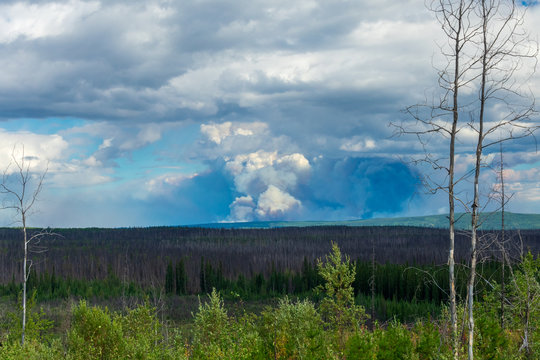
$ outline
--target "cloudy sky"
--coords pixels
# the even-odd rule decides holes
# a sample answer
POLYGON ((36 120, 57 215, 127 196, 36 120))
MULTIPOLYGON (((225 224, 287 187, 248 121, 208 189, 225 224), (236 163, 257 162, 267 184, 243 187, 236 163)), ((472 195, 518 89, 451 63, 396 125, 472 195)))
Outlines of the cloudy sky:
MULTIPOLYGON (((198 0, 6 1, 0 3, 0 167, 7 168, 14 148, 19 155, 22 148, 34 171, 48 169, 43 189, 30 220, 30 225, 58 227, 98 226, 105 227, 192 224, 225 221, 271 220, 332 220, 445 213, 445 197, 426 195, 419 178, 427 170, 409 163, 410 157, 423 151, 415 137, 393 137, 390 122, 410 121, 401 110, 436 93, 438 46, 445 42, 433 15, 425 9, 423 1, 347 0, 198 0)), ((506 148, 508 192, 514 193, 510 208, 515 211, 540 213, 540 158, 531 139, 506 148)), ((536 38, 540 32, 540 8, 529 6, 526 29, 536 38)), ((540 77, 534 74, 526 83, 536 96, 540 96, 540 77)), ((462 169, 470 168, 472 157, 464 149, 458 161, 462 169)), ((12 213, 0 212, 1 225, 9 225, 12 213)), ((484 188, 490 187, 493 179, 486 169, 484 188)), ((445 147, 441 140, 432 151, 436 153, 445 147)))

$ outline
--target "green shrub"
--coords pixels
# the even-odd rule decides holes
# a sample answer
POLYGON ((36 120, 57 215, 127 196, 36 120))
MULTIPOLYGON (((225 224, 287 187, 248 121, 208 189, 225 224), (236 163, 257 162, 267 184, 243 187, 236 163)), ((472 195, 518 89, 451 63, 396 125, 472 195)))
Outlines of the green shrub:
POLYGON ((332 359, 332 354, 325 337, 322 319, 311 302, 306 300, 293 303, 287 297, 281 299, 276 309, 268 309, 262 313, 262 318, 261 337, 263 338, 265 358, 280 359, 332 359))
POLYGON ((512 343, 507 333, 501 327, 499 309, 500 306, 498 296, 494 291, 484 296, 482 303, 477 301, 475 308, 475 357, 479 359, 502 360, 508 360, 512 358, 512 353, 517 353, 518 345, 512 343))
POLYGON ((441 342, 441 336, 438 328, 430 321, 426 321, 424 322, 417 322, 412 331, 415 341, 415 352, 418 354, 419 360, 431 360, 440 359, 440 355, 442 351, 441 342))
POLYGON ((169 329, 167 342, 162 348, 159 357, 155 357, 156 360, 187 360, 189 355, 189 348, 186 343, 186 342, 179 329, 173 328, 169 329))
MULTIPOLYGON (((35 307, 36 291, 33 291, 31 295, 27 300, 26 305, 26 317, 25 340, 34 340, 38 342, 50 341, 50 334, 49 332, 53 325, 53 322, 47 319, 42 307, 36 312, 35 307)), ((6 315, 7 319, 6 323, 8 328, 7 343, 20 343, 22 335, 22 298, 19 296, 18 309, 14 312, 10 312, 6 315)))
POLYGON ((410 333, 404 326, 395 321, 390 324, 386 330, 381 332, 378 343, 377 360, 408 360, 415 359, 414 348, 410 333))
POLYGON ((115 321, 121 326, 124 344, 124 357, 131 359, 160 359, 164 350, 162 345, 161 326, 159 322, 155 317, 154 310, 147 305, 144 305, 128 311, 127 315, 121 316, 119 315, 115 317, 115 321))
POLYGON ((230 328, 229 319, 222 300, 214 288, 212 292, 209 296, 209 302, 204 304, 199 303, 198 313, 195 315, 193 339, 193 354, 196 359, 225 359, 229 350, 232 346, 232 340, 230 336, 230 328))
POLYGON ((206 304, 199 304, 199 309, 195 316, 192 349, 193 359, 259 359, 260 339, 254 323, 254 316, 243 316, 238 321, 229 317, 225 309, 221 298, 217 291, 213 289, 206 304))
POLYGON ((28 339, 25 343, 24 347, 21 346, 20 342, 15 342, 6 344, 0 347, 0 359, 5 360, 56 360, 64 358, 64 350, 60 340, 55 340, 48 344, 40 342, 34 339, 28 339))
POLYGON ((345 359, 366 360, 377 360, 377 341, 373 333, 368 331, 363 330, 356 333, 348 339, 345 351, 345 359))
POLYGON ((258 331, 256 323, 257 317, 252 314, 245 314, 237 320, 231 322, 231 331, 233 335, 234 346, 232 348, 230 354, 231 355, 230 359, 246 359, 244 360, 266 359, 262 354, 263 343, 258 331))
POLYGON ((511 315, 511 320, 510 325, 515 329, 519 331, 522 339, 521 345, 523 354, 526 354, 528 359, 535 359, 540 351, 540 256, 534 258, 530 251, 522 258, 522 262, 514 273, 514 280, 511 284, 508 294, 512 304, 508 309, 511 315))
POLYGON ((73 359, 120 359, 124 353, 124 344, 121 326, 118 322, 113 320, 107 308, 103 309, 96 307, 88 307, 85 301, 81 301, 72 311, 72 320, 71 329, 68 334, 68 340, 69 352, 73 359))

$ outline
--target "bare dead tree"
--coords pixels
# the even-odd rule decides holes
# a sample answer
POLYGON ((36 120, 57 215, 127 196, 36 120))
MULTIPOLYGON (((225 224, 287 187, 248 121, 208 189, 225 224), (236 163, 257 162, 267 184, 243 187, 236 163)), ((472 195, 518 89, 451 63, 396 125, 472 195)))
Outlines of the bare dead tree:
POLYGON ((446 43, 439 46, 445 64, 438 70, 438 84, 441 94, 429 103, 409 106, 405 111, 411 117, 416 120, 412 128, 403 124, 396 126, 398 135, 411 134, 416 136, 424 149, 424 156, 413 161, 417 163, 425 163, 438 173, 442 172, 444 175, 442 180, 424 173, 424 183, 429 192, 434 193, 441 191, 447 193, 448 197, 449 217, 449 247, 448 256, 449 278, 449 295, 453 358, 458 359, 459 340, 457 325, 457 303, 455 283, 455 225, 456 221, 455 214, 456 202, 462 202, 456 195, 456 186, 464 180, 464 176, 456 176, 455 166, 456 154, 456 140, 463 126, 460 120, 462 114, 468 112, 469 103, 461 103, 461 91, 467 89, 475 79, 472 70, 476 67, 478 59, 474 57, 474 40, 480 30, 479 24, 474 21, 474 0, 433 0, 428 9, 435 14, 446 39, 446 43), (430 149, 429 143, 434 137, 438 140, 443 139, 448 141, 448 155, 438 155, 430 149))
POLYGON ((508 195, 505 188, 504 165, 504 159, 503 144, 501 141, 499 148, 499 162, 497 171, 497 175, 499 182, 496 186, 495 192, 498 197, 500 213, 500 217, 501 225, 499 237, 495 237, 496 245, 499 249, 501 266, 500 283, 500 324, 502 329, 504 329, 506 325, 506 306, 509 302, 507 298, 507 276, 510 274, 513 278, 512 263, 512 252, 517 253, 516 251, 507 245, 512 241, 512 236, 508 236, 506 232, 506 224, 505 211, 506 205, 514 195, 512 194, 508 195), (511 271, 507 275, 507 267, 511 271))
POLYGON ((480 195, 479 182, 481 170, 484 165, 484 155, 487 148, 496 144, 529 136, 538 129, 538 125, 530 122, 531 117, 534 113, 534 98, 530 93, 522 91, 520 85, 515 78, 526 59, 532 60, 535 68, 538 45, 530 40, 522 28, 525 12, 520 10, 515 1, 499 0, 480 0, 475 7, 475 12, 481 22, 481 30, 477 43, 480 50, 478 74, 478 110, 472 117, 468 125, 477 136, 473 186, 473 200, 470 207, 471 215, 471 253, 470 272, 468 284, 468 359, 473 360, 474 332, 474 293, 477 259, 478 261, 477 243, 480 209, 480 195), (499 118, 487 115, 489 105, 499 105, 499 118))
MULTIPOLYGON (((24 346, 25 337, 26 321, 27 283, 31 268, 33 264, 32 260, 28 258, 30 249, 30 245, 39 246, 40 240, 50 232, 48 230, 30 234, 27 230, 27 223, 28 217, 34 206, 42 189, 44 179, 47 172, 47 168, 40 174, 34 174, 31 170, 31 160, 25 156, 23 146, 20 156, 16 154, 16 148, 14 146, 11 157, 11 161, 3 173, 2 182, 0 185, 0 192, 4 197, 2 208, 15 211, 17 219, 16 223, 20 223, 23 237, 23 251, 24 251, 22 271, 23 275, 22 282, 23 287, 22 304, 22 326, 21 345, 24 346)), ((39 247, 33 251, 41 252, 46 249, 39 247)))
POLYGON ((505 195, 504 172, 504 164, 503 149, 503 145, 504 144, 500 143, 500 170, 499 174, 500 184, 501 224, 500 242, 501 260, 501 277, 500 312, 500 318, 501 328, 504 329, 505 327, 505 323, 504 319, 505 315, 505 270, 506 264, 505 235, 505 207, 506 199, 505 195))
POLYGON ((397 134, 414 134, 424 149, 424 156, 413 162, 427 164, 438 175, 424 174, 424 182, 430 192, 447 192, 449 209, 449 255, 448 259, 449 273, 453 357, 457 360, 459 347, 457 332, 454 249, 455 229, 455 209, 458 204, 471 215, 471 257, 467 296, 468 312, 468 348, 469 360, 473 358, 474 325, 473 310, 476 269, 478 258, 478 229, 481 224, 479 216, 483 209, 487 209, 487 203, 482 204, 479 183, 482 168, 486 165, 486 154, 489 147, 506 141, 518 139, 532 135, 539 126, 530 118, 534 113, 534 99, 529 92, 523 90, 521 86, 527 80, 518 80, 525 60, 532 60, 531 76, 536 66, 537 44, 531 41, 522 29, 524 18, 524 9, 517 6, 514 0, 433 0, 429 8, 436 16, 447 41, 439 47, 445 61, 438 73, 438 83, 441 95, 429 104, 414 105, 407 108, 406 113, 417 121, 413 124, 407 123, 396 126, 397 134), (455 165, 456 155, 474 153, 474 166, 457 175, 455 165), (448 141, 448 156, 436 152, 441 139, 448 141), (467 146, 471 133, 476 137, 473 151, 467 146), (472 183, 472 191, 466 191, 469 178, 472 183), (472 193, 472 202, 466 199, 467 193, 472 193), (435 138, 439 143, 430 144, 435 138), (459 196, 459 191, 463 191, 464 197, 459 196), (497 112, 493 111, 497 105, 497 112))

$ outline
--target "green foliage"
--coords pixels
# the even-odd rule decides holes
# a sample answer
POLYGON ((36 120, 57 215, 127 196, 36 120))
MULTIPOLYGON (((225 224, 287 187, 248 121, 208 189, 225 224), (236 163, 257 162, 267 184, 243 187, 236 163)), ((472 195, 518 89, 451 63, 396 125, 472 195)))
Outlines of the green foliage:
POLYGON ((256 325, 257 317, 252 314, 245 314, 237 320, 232 320, 232 333, 234 334, 233 339, 235 344, 232 350, 230 359, 265 359, 262 356, 262 340, 256 325))
POLYGON ((16 342, 5 344, 4 346, 0 346, 0 359, 7 360, 56 360, 64 358, 64 350, 60 340, 56 339, 50 343, 41 342, 34 339, 30 339, 25 342, 24 348, 21 346, 20 342, 16 342))
POLYGON ((257 359, 260 346, 260 340, 252 318, 248 316, 241 317, 239 321, 229 318, 227 312, 224 307, 222 298, 214 288, 209 296, 209 301, 204 304, 199 303, 198 313, 195 316, 194 324, 192 354, 194 359, 257 359))
MULTIPOLYGON (((267 306, 260 315, 244 312, 243 303, 237 294, 234 316, 229 315, 221 297, 214 287, 206 303, 200 303, 192 323, 181 334, 179 329, 161 324, 157 319, 154 308, 144 305, 120 314, 96 306, 90 307, 84 300, 72 308, 70 328, 61 331, 67 335, 64 343, 61 338, 54 338, 51 333, 52 322, 46 319, 43 309, 34 312, 36 293, 28 300, 27 340, 24 348, 20 346, 20 314, 0 312, 1 337, 0 359, 142 359, 154 360, 183 359, 356 359, 363 360, 410 359, 417 360, 450 359, 448 312, 443 305, 439 311, 432 311, 436 304, 426 301, 407 302, 395 299, 387 299, 380 293, 375 299, 382 313, 389 314, 393 312, 403 314, 408 327, 395 320, 385 328, 376 326, 374 331, 367 331, 363 324, 365 315, 362 307, 355 304, 353 287, 355 276, 355 269, 347 257, 343 257, 337 245, 333 244, 331 253, 316 265, 319 272, 316 278, 309 262, 305 260, 301 274, 275 272, 267 281, 262 275, 238 281, 245 294, 262 291, 273 283, 278 288, 297 283, 300 288, 307 278, 316 282, 325 281, 319 288, 321 299, 319 308, 309 299, 292 301, 285 295, 276 306, 267 306), (413 327, 409 319, 415 319, 413 327)), ((529 254, 514 269, 515 280, 509 284, 507 295, 513 306, 508 306, 506 328, 501 330, 499 308, 500 295, 498 286, 481 290, 475 305, 475 358, 482 360, 508 359, 513 360, 537 359, 539 342, 540 314, 540 261, 529 254)), ((208 283, 219 283, 221 268, 214 269, 205 262, 204 271, 208 283)), ((398 267, 384 266, 394 278, 399 274, 398 267)), ((458 319, 462 322, 464 309, 462 304, 458 304, 458 319)), ((106 283, 114 284, 118 281, 111 273, 106 283)), ((55 280, 55 292, 60 291, 62 280, 55 280)), ((410 271, 407 280, 415 281, 416 273, 410 271)), ((359 292, 357 300, 363 301, 366 296, 359 292)), ((39 289, 41 275, 34 278, 39 289)), ((177 276, 173 286, 178 289, 177 276)), ((401 287, 398 280, 393 286, 401 287)))
POLYGON ((377 360, 411 360, 415 359, 414 345, 408 330, 404 326, 397 322, 392 322, 385 331, 378 330, 379 341, 378 339, 377 360))
POLYGON ((354 290, 352 286, 355 279, 355 270, 347 256, 343 260, 341 252, 337 244, 332 243, 332 252, 326 256, 325 262, 319 260, 317 264, 319 274, 324 280, 324 284, 317 289, 324 294, 324 298, 321 303, 320 308, 324 319, 335 332, 337 337, 338 348, 341 353, 344 349, 349 334, 359 331, 361 325, 365 320, 367 316, 363 307, 355 304, 354 297, 354 290))
MULTIPOLYGON (((382 320, 385 320, 394 318, 404 323, 407 322, 413 322, 420 319, 426 319, 436 317, 441 313, 441 304, 428 301, 413 301, 399 300, 395 298, 389 299, 385 299, 381 294, 375 296, 375 310, 377 317, 382 320)), ((357 303, 361 305, 365 308, 371 308, 372 299, 370 295, 359 294, 356 299, 357 303)))
MULTIPOLYGON (((143 297, 144 293, 141 287, 133 282, 127 283, 122 283, 118 277, 111 272, 103 279, 98 279, 90 280, 56 277, 53 267, 52 275, 45 272, 33 277, 31 285, 27 287, 29 292, 36 291, 36 301, 40 301, 56 299, 68 299, 70 296, 89 299, 94 298, 107 299, 117 297, 121 295, 143 297)), ((13 280, 7 284, 0 286, 0 296, 5 295, 10 295, 17 299, 22 287, 13 280)))
POLYGON ((128 311, 127 315, 111 314, 106 308, 102 309, 98 307, 88 307, 85 301, 81 301, 73 310, 71 328, 68 334, 68 353, 72 359, 138 359, 142 360, 175 359, 186 359, 186 352, 182 342, 177 337, 173 337, 172 345, 164 344, 160 323, 155 316, 154 310, 147 305, 141 306, 128 311))
POLYGON ((324 285, 320 286, 320 291, 324 292, 326 296, 325 301, 331 303, 333 308, 340 306, 350 307, 354 302, 354 293, 352 285, 355 278, 355 271, 350 263, 350 259, 346 256, 344 261, 342 261, 342 255, 337 243, 332 243, 332 252, 326 256, 325 262, 319 260, 317 264, 319 274, 324 280, 324 285))
MULTIPOLYGON (((42 307, 37 311, 35 310, 36 300, 36 293, 34 290, 31 295, 27 300, 26 305, 27 308, 25 334, 25 339, 34 340, 38 342, 48 341, 48 331, 52 328, 53 322, 49 320, 48 321, 42 307)), ((8 343, 20 343, 22 335, 22 298, 20 295, 18 303, 18 311, 14 312, 9 312, 7 315, 7 326, 9 330, 7 339, 8 343)))
POLYGON ((373 333, 365 330, 361 331, 357 332, 349 338, 346 346, 345 353, 345 359, 366 360, 377 360, 377 340, 373 333))
POLYGON ((159 359, 162 351, 161 342, 162 337, 160 332, 161 328, 159 321, 155 318, 154 310, 147 305, 144 305, 128 311, 127 315, 114 317, 116 321, 121 327, 123 336, 124 348, 124 354, 129 355, 129 359, 159 359))
POLYGON ((195 327, 194 332, 194 347, 193 352, 196 357, 203 359, 205 354, 209 356, 209 360, 213 355, 216 358, 224 358, 227 353, 228 348, 231 346, 229 336, 230 331, 228 315, 223 305, 223 301, 215 289, 209 295, 209 301, 204 304, 199 303, 199 307, 194 322, 195 327))
MULTIPOLYGON (((448 272, 445 266, 426 265, 411 267, 405 264, 395 264, 387 263, 377 265, 375 273, 376 317, 381 321, 396 318, 403 322, 414 322, 417 317, 437 316, 441 302, 447 301, 444 289, 448 288, 448 272)), ((321 294, 315 294, 313 289, 324 282, 315 264, 305 257, 298 272, 287 269, 277 269, 274 264, 269 272, 254 272, 248 277, 242 273, 234 279, 225 277, 223 273, 221 263, 215 264, 203 259, 200 276, 202 293, 210 292, 214 287, 226 297, 232 292, 237 293, 243 300, 262 299, 285 295, 309 296, 315 302, 321 294)), ((51 274, 46 271, 36 273, 34 267, 30 283, 37 291, 37 301, 57 299, 66 299, 72 296, 91 300, 96 299, 111 299, 119 296, 144 298, 152 289, 144 289, 133 282, 121 281, 110 268, 105 278, 89 280, 57 276, 53 266, 51 274)), ((165 268, 164 285, 168 294, 184 295, 195 289, 188 289, 185 257, 176 262, 167 260, 165 268)), ((354 265, 355 269, 355 279, 353 283, 353 290, 358 303, 366 307, 370 306, 370 288, 371 266, 369 262, 356 261, 354 265)), ((484 278, 499 278, 500 265, 496 263, 485 263, 479 271, 484 278)), ((10 295, 16 298, 21 288, 14 280, 6 284, 0 286, 0 295, 10 295)), ((465 271, 457 271, 457 294, 463 296, 467 279, 465 271)), ((481 296, 485 290, 480 281, 478 287, 481 296)))
POLYGON ((434 322, 430 320, 431 321, 417 322, 412 330, 412 335, 415 342, 415 351, 418 356, 419 360, 431 360, 440 359, 444 350, 441 346, 441 335, 438 328, 435 326, 434 322))
POLYGON ((301 290, 303 292, 307 292, 313 289, 319 284, 321 280, 318 274, 317 270, 309 260, 305 256, 304 258, 302 267, 301 280, 302 285, 301 290))
POLYGON ((122 340, 122 331, 121 326, 118 322, 113 320, 107 308, 103 309, 96 307, 88 307, 85 301, 81 301, 72 311, 72 322, 71 329, 68 334, 68 343, 70 353, 74 359, 107 359, 120 358, 120 354, 124 351, 124 343, 122 340))
POLYGON ((379 328, 372 332, 361 330, 350 337, 347 343, 345 354, 345 359, 372 360, 421 360, 442 359, 444 355, 440 347, 440 334, 438 330, 432 322, 417 323, 411 331, 397 321, 392 321, 386 329, 379 328))
POLYGON ((175 274, 175 278, 176 294, 179 295, 183 295, 187 294, 187 276, 185 268, 184 260, 182 258, 180 261, 176 263, 175 274))
POLYGON ((512 354, 516 354, 519 347, 512 343, 508 335, 510 335, 501 328, 499 309, 500 308, 498 288, 493 289, 495 290, 483 296, 483 301, 475 303, 475 348, 476 358, 482 359, 503 360, 512 358, 512 354))
POLYGON ((263 338, 265 358, 280 359, 332 359, 332 354, 329 345, 325 338, 325 334, 322 319, 312 303, 308 300, 300 301, 293 303, 286 297, 279 301, 278 307, 274 309, 269 308, 263 312, 262 316, 261 337, 263 338))
POLYGON ((527 354, 528 358, 533 358, 533 354, 540 354, 540 257, 535 258, 529 251, 526 256, 523 258, 519 268, 514 274, 515 278, 513 283, 511 283, 509 294, 512 304, 510 308, 512 322, 512 326, 520 330, 522 338, 522 350, 527 354))

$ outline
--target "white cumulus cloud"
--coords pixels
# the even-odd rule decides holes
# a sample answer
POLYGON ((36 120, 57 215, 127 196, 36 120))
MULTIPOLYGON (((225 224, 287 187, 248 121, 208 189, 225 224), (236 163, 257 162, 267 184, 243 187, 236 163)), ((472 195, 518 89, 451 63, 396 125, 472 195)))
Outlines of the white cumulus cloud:
POLYGON ((255 216, 254 212, 257 205, 255 203, 252 197, 248 195, 249 196, 245 196, 237 197, 234 201, 229 207, 231 212, 228 219, 234 221, 249 221, 253 220, 255 216))
POLYGON ((218 123, 202 124, 200 128, 201 132, 207 139, 216 144, 219 145, 227 138, 235 136, 246 136, 259 135, 265 133, 268 128, 267 124, 260 122, 245 123, 247 122, 239 123, 237 122, 233 123, 229 121, 222 123, 218 123))
POLYGON ((260 218, 268 218, 281 217, 285 215, 289 212, 297 209, 301 206, 301 202, 286 192, 281 190, 274 185, 270 185, 267 190, 260 195, 257 206, 256 213, 260 218))
POLYGON ((345 140, 339 149, 346 151, 355 152, 372 151, 376 148, 376 142, 372 139, 368 137, 362 138, 358 136, 354 136, 353 138, 345 140))

